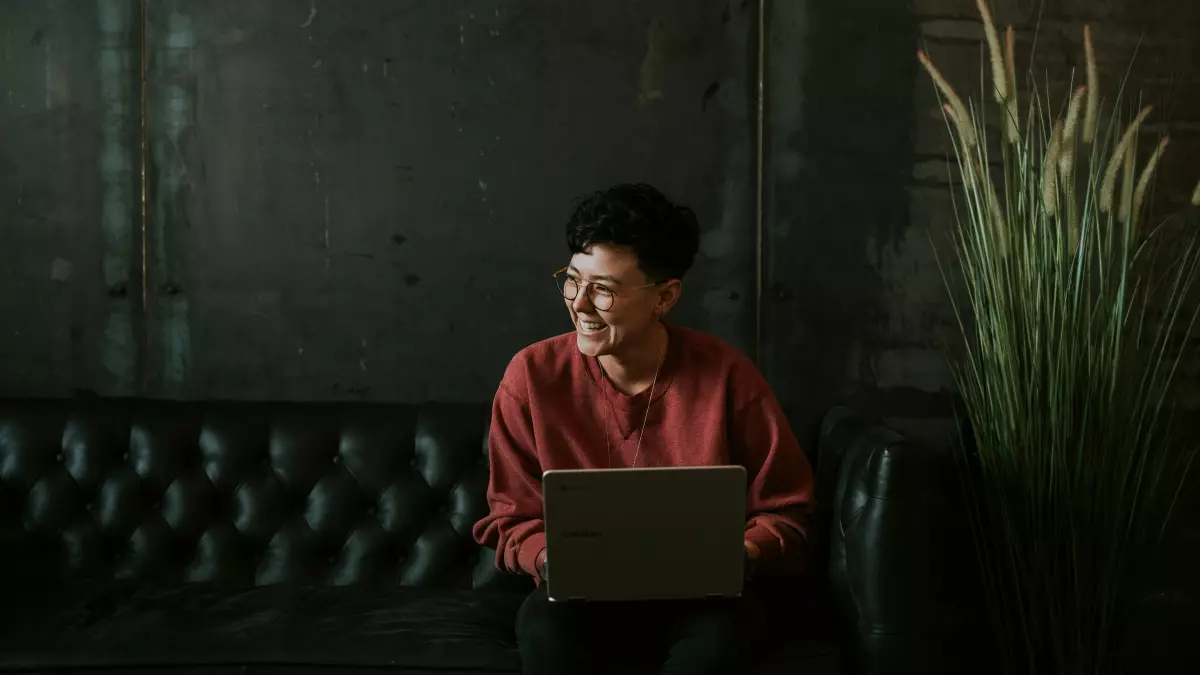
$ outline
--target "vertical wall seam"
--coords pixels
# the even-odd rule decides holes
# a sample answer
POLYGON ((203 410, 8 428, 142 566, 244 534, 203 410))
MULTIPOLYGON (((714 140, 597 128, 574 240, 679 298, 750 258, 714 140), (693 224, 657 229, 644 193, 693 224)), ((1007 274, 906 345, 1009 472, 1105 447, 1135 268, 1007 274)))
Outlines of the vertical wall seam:
POLYGON ((137 203, 139 190, 137 175, 139 161, 137 143, 138 51, 137 18, 133 15, 137 0, 96 0, 95 9, 100 31, 97 65, 100 99, 100 156, 97 168, 101 185, 100 224, 103 239, 102 268, 106 292, 107 311, 100 348, 102 367, 108 381, 102 390, 112 395, 130 396, 139 390, 143 350, 142 310, 140 302, 139 245, 137 203))
POLYGON ((764 299, 763 295, 764 275, 764 149, 766 45, 765 47, 767 0, 758 0, 757 15, 756 111, 755 168, 755 325, 754 360, 762 369, 764 299))
POLYGON ((141 212, 140 217, 141 289, 140 298, 143 321, 144 341, 141 378, 144 393, 148 393, 151 386, 150 377, 151 369, 149 365, 152 361, 150 355, 153 345, 151 338, 151 324, 149 297, 149 263, 148 180, 148 103, 147 80, 148 53, 147 14, 147 0, 138 0, 139 28, 139 49, 140 73, 139 83, 140 105, 140 196, 141 212))

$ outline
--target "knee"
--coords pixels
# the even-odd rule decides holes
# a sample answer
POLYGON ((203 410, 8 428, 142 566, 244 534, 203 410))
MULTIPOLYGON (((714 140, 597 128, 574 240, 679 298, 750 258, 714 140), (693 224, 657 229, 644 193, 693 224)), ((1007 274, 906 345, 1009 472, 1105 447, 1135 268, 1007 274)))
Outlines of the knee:
POLYGON ((531 607, 527 600, 518 614, 516 624, 516 634, 518 645, 523 649, 536 645, 540 645, 550 642, 554 642, 555 623, 550 619, 548 612, 541 608, 531 607))
POLYGON ((705 651, 715 656, 736 651, 743 641, 741 632, 736 622, 732 622, 723 617, 705 618, 693 622, 681 636, 681 641, 688 643, 690 648, 699 651, 705 651))
POLYGON ((550 602, 544 590, 540 589, 531 594, 523 603, 517 615, 516 634, 518 645, 522 651, 547 651, 570 641, 570 627, 566 617, 558 616, 563 613, 550 602))
POLYGON ((584 628, 568 609, 557 606, 549 602, 544 592, 532 594, 524 603, 517 616, 516 629, 517 646, 522 662, 523 672, 527 674, 550 675, 568 674, 573 675, 591 672, 595 666, 594 644, 584 628))
MULTIPOLYGON (((690 672, 721 673, 736 672, 736 666, 744 661, 747 655, 747 642, 744 627, 732 617, 715 614, 695 616, 676 634, 674 644, 670 647, 668 663, 672 665, 686 666, 683 671, 690 672)), ((666 672, 675 672, 669 668, 666 672)))
POLYGON ((724 611, 714 611, 695 614, 684 622, 683 633, 698 640, 710 639, 724 642, 738 635, 746 622, 736 613, 724 611))

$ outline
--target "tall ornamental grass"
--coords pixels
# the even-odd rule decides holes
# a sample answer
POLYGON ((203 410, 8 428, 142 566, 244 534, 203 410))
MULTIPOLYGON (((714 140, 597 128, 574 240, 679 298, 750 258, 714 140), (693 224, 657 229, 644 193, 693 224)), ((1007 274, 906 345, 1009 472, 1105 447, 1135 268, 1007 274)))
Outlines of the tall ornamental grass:
MULTIPOLYGON (((1104 111, 1090 29, 1085 27, 1086 81, 1057 105, 1038 86, 1018 87, 1012 26, 1001 37, 985 0, 977 0, 984 24, 991 74, 982 78, 990 101, 963 100, 924 52, 918 55, 940 95, 957 165, 956 228, 951 237, 957 274, 942 268, 963 340, 961 352, 950 357, 971 433, 972 509, 979 560, 1005 671, 1012 673, 1096 674, 1114 672, 1123 614, 1143 583, 1192 462, 1193 449, 1172 434, 1170 393, 1184 344, 1195 326, 1194 297, 1200 254, 1195 233, 1154 223, 1151 212, 1156 173, 1170 142, 1142 131, 1153 110, 1150 106, 1126 113, 1123 92, 1104 111)), ((1191 202, 1200 206, 1200 185, 1191 202)))

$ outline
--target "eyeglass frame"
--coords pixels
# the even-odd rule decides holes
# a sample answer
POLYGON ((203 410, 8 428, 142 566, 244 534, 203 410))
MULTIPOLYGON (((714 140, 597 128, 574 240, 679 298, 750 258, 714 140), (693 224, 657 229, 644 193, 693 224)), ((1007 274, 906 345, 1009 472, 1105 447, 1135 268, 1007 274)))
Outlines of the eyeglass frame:
MULTIPOLYGON (((601 284, 612 296, 612 303, 606 308, 602 309, 596 306, 597 311, 610 311, 615 304, 617 297, 636 291, 641 290, 666 283, 665 281, 655 281, 639 287, 624 289, 620 291, 615 290, 601 284)), ((573 302, 578 298, 580 290, 587 296, 589 301, 595 306, 596 304, 588 288, 597 283, 581 279, 574 279, 576 285, 580 287, 574 298, 567 298, 562 287, 559 288, 560 294, 566 300, 573 302)), ((569 271, 570 264, 556 271, 553 275, 557 288, 559 275, 569 271)), ((573 279, 568 276, 567 279, 573 279)))

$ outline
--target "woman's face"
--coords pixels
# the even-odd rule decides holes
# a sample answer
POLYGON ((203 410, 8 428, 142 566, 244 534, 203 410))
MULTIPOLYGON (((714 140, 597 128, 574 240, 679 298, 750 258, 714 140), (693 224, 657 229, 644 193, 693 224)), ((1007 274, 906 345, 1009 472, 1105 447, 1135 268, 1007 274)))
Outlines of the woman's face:
POLYGON ((658 321, 673 304, 679 293, 679 281, 656 283, 639 268, 636 254, 632 248, 599 243, 585 252, 574 255, 567 270, 568 282, 578 285, 578 293, 572 301, 564 299, 576 330, 578 349, 589 356, 619 355, 646 343, 658 321))

